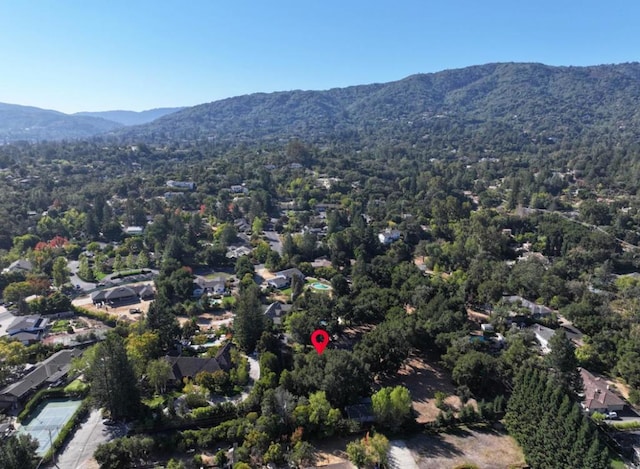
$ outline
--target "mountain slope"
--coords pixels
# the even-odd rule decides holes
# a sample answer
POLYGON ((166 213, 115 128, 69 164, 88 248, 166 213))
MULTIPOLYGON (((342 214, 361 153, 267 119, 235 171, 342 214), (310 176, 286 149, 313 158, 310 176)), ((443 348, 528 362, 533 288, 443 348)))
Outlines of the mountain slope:
POLYGON ((84 116, 73 116, 55 111, 19 105, 0 103, 0 142, 8 142, 24 140, 31 141, 85 138, 113 130, 122 127, 121 124, 100 118, 84 116))
POLYGON ((364 140, 379 139, 411 141, 437 133, 456 132, 469 140, 485 133, 487 142, 496 131, 506 139, 518 139, 523 134, 560 140, 593 133, 632 132, 636 139, 640 124, 640 67, 638 63, 584 67, 555 67, 538 64, 503 63, 482 65, 430 74, 419 74, 394 82, 320 91, 295 91, 241 96, 192 107, 163 117, 150 124, 124 129, 116 134, 125 139, 152 141, 214 139, 220 141, 253 141, 297 137, 312 141, 321 141, 348 138, 364 140))
POLYGON ((137 112, 133 111, 118 110, 98 112, 81 112, 72 114, 76 116, 85 116, 103 118, 126 126, 139 125, 151 122, 161 117, 185 109, 182 107, 177 107, 175 108, 159 108, 137 112))

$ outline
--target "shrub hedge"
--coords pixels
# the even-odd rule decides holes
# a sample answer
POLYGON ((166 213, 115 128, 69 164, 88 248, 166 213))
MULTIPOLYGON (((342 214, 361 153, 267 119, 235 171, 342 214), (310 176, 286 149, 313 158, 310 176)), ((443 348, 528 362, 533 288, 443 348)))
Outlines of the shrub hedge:
POLYGON ((74 305, 73 309, 77 314, 97 320, 101 321, 106 325, 112 327, 116 327, 118 318, 105 312, 91 311, 81 307, 75 306, 74 305))

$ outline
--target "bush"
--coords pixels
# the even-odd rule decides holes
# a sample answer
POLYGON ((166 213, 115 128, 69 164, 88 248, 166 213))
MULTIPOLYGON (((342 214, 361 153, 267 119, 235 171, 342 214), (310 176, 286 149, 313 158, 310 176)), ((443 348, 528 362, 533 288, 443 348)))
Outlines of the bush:
POLYGON ((207 401, 203 395, 195 392, 191 392, 193 393, 188 393, 185 397, 185 402, 190 409, 202 408, 203 407, 208 407, 209 405, 207 401))
POLYGON ((79 315, 87 317, 98 320, 102 322, 106 325, 112 327, 116 327, 118 318, 105 312, 100 312, 92 311, 76 306, 71 307, 75 313, 79 315))
POLYGON ((444 392, 440 391, 436 391, 435 394, 435 405, 438 409, 445 410, 447 409, 446 405, 445 405, 444 401, 448 395, 444 392))
POLYGON ((18 422, 22 422, 26 418, 27 418, 43 399, 49 398, 66 397, 66 393, 65 393, 63 388, 53 388, 51 389, 42 389, 35 394, 27 403, 24 408, 17 417, 18 422))

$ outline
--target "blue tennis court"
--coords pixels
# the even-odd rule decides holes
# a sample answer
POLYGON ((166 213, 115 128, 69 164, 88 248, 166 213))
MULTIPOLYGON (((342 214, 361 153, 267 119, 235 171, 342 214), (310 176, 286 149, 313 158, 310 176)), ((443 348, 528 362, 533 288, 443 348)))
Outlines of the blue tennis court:
POLYGON ((50 442, 54 442, 61 429, 71 417, 81 404, 82 400, 70 400, 49 400, 42 403, 36 408, 31 416, 23 422, 21 431, 29 434, 39 441, 39 446, 36 453, 40 456, 44 455, 50 447, 50 442))

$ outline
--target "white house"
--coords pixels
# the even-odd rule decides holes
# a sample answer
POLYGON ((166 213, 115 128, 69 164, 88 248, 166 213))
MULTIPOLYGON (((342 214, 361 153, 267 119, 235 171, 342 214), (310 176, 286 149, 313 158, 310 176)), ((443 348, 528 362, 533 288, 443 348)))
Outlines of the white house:
POLYGON ((547 354, 552 350, 549 346, 549 342, 555 331, 552 329, 537 324, 532 326, 532 330, 535 336, 541 347, 541 351, 543 354, 547 354))
POLYGON ((381 243, 387 245, 391 243, 400 239, 401 233, 399 230, 393 229, 386 229, 386 230, 378 234, 378 238, 381 243))
POLYGON ((140 226, 129 226, 124 229, 124 233, 127 235, 134 236, 138 236, 142 235, 144 231, 144 227, 140 226))

